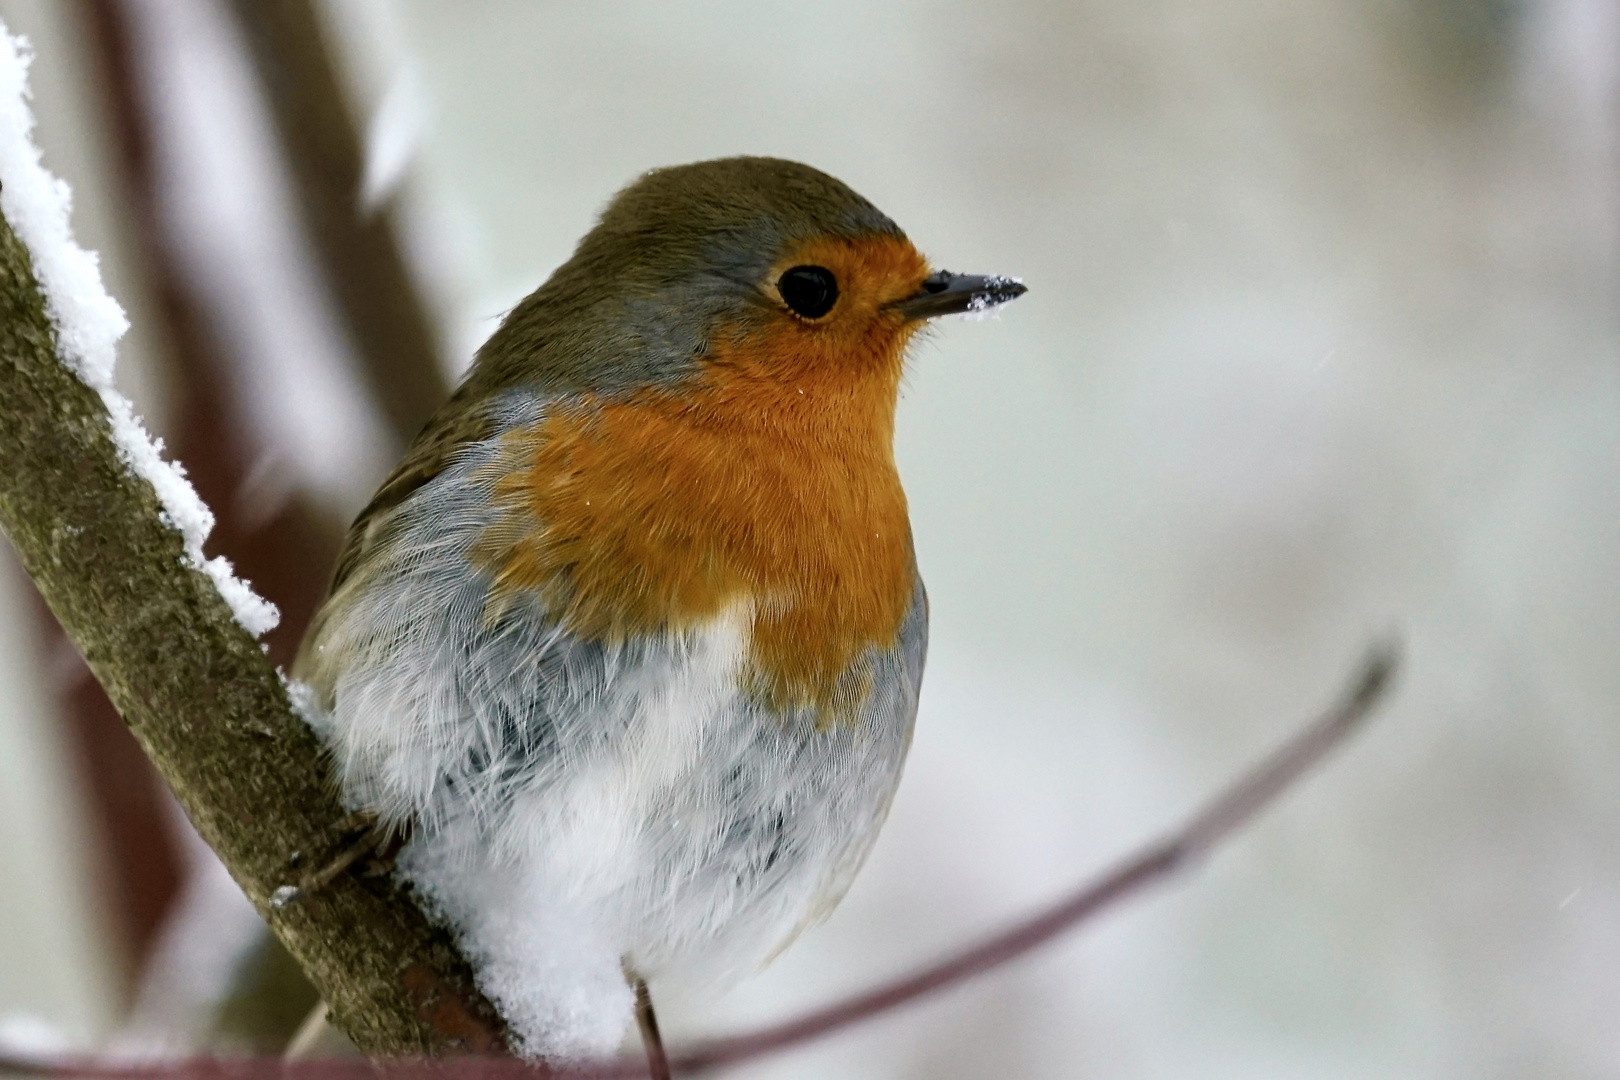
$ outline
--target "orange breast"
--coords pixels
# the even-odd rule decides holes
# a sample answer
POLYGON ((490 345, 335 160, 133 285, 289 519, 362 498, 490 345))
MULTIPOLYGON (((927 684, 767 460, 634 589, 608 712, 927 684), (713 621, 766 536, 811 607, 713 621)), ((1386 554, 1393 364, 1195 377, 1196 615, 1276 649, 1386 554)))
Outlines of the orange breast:
POLYGON ((561 611, 570 632, 600 641, 695 627, 743 602, 751 610, 752 634, 744 677, 750 691, 777 707, 815 707, 825 716, 843 715, 865 697, 870 678, 857 661, 867 647, 891 648, 911 602, 914 570, 906 502, 892 458, 893 415, 907 328, 884 322, 858 342, 840 342, 840 362, 830 365, 815 342, 788 324, 750 340, 718 339, 698 381, 679 392, 647 391, 623 400, 582 400, 508 436, 524 465, 499 482, 499 497, 512 516, 488 536, 483 553, 498 575, 497 593, 532 589, 561 611))

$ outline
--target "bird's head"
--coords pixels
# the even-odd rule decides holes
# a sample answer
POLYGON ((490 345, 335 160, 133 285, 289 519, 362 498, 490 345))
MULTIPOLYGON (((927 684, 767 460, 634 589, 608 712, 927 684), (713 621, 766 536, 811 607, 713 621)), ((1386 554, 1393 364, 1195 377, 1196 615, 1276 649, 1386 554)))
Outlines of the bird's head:
POLYGON ((839 180, 807 166, 774 158, 740 157, 660 169, 646 174, 617 194, 568 262, 512 312, 481 352, 473 379, 554 390, 610 393, 676 386, 727 365, 748 367, 751 377, 790 382, 876 375, 897 377, 905 344, 924 321, 938 315, 987 309, 1025 292, 1015 280, 936 272, 891 219, 839 180))

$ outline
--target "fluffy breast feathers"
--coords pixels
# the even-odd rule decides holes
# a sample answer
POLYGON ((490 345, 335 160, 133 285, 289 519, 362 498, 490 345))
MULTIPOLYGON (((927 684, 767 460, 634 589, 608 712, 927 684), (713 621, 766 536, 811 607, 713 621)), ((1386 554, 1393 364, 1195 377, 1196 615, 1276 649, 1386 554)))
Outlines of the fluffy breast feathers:
MULTIPOLYGON (((888 810, 909 744, 926 642, 926 609, 901 515, 894 530, 902 545, 827 542, 870 560, 859 570, 812 552, 808 579, 792 578, 779 540, 760 542, 732 516, 696 500, 687 518, 660 525, 689 584, 648 599, 584 562, 593 536, 633 544, 628 525, 605 530, 585 517, 600 496, 589 467, 556 474, 567 499, 553 503, 539 470, 551 431, 566 437, 614 419, 595 403, 507 402, 494 434, 456 453, 449 465, 359 534, 349 569, 313 628, 295 674, 313 688, 312 716, 332 751, 347 802, 417 826, 400 866, 451 924, 481 971, 481 981, 537 1053, 611 1050, 617 1037, 610 1023, 590 1046, 547 1042, 569 988, 596 987, 609 1017, 626 1018, 620 962, 646 974, 725 979, 751 971, 832 907, 851 882, 888 810), (522 576, 547 551, 522 524, 537 505, 581 508, 571 521, 582 555, 547 576, 522 576), (834 645, 801 660, 776 644, 795 621, 835 629, 834 645), (900 557, 904 595, 897 621, 890 623, 882 571, 900 557), (874 600, 864 606, 825 598, 856 572, 874 600), (597 941, 589 958, 552 955, 559 943, 597 941), (636 602, 600 599, 592 573, 636 602), (832 692, 817 687, 823 671, 834 671, 832 692)), ((864 488, 846 476, 854 512, 883 507, 885 484, 864 488)), ((586 439, 564 457, 572 461, 604 452, 586 439)), ((656 516, 658 501, 629 483, 629 494, 656 516)), ((806 512, 788 499, 781 520, 806 512)))

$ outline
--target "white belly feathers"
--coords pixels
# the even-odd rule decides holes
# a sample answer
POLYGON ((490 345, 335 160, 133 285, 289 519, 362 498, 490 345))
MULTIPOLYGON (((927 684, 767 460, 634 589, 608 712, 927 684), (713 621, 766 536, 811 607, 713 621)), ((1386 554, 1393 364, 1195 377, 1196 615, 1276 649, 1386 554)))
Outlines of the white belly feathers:
POLYGON ((739 689, 751 618, 744 604, 694 631, 614 647, 565 634, 536 600, 520 598, 490 615, 488 575, 471 569, 464 556, 493 518, 484 463, 494 447, 472 454, 436 479, 431 520, 413 496, 396 509, 390 552, 360 568, 330 601, 298 675, 311 685, 312 719, 334 753, 347 802, 414 825, 399 868, 457 932, 487 992, 513 1024, 528 1054, 566 1058, 616 1051, 633 1013, 625 966, 646 977, 722 981, 755 969, 842 895, 871 844, 893 794, 910 736, 921 664, 921 588, 900 650, 871 657, 878 675, 871 700, 856 721, 818 729, 813 713, 769 712, 739 689))

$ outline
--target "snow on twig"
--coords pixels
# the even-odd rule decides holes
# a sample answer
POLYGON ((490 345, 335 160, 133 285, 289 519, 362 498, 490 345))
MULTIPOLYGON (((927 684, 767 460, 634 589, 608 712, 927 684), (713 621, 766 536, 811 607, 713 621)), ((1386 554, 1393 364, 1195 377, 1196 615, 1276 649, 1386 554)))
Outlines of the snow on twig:
POLYGON ((43 167, 32 133, 34 126, 27 75, 33 54, 26 38, 16 37, 0 22, 0 210, 26 247, 55 331, 58 357, 99 395, 109 415, 111 434, 122 462, 154 488, 163 510, 164 521, 181 534, 187 562, 209 576, 243 628, 257 637, 276 627, 279 610, 234 574, 228 559, 205 557, 202 547, 214 524, 215 517, 190 484, 180 463, 163 459, 161 442, 148 435, 129 400, 114 387, 116 344, 130 325, 123 311, 103 286, 97 256, 76 244, 70 226, 71 190, 43 167))

